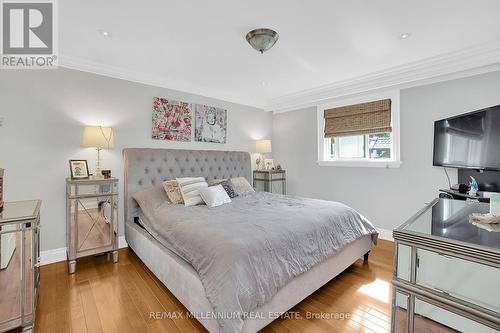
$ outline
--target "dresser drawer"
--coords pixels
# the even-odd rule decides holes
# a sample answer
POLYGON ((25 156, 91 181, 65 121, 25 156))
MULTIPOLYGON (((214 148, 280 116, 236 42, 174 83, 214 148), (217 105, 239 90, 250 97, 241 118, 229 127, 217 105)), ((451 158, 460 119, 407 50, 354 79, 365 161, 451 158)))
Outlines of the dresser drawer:
POLYGON ((497 268, 449 256, 443 255, 430 251, 421 249, 417 249, 417 261, 416 284, 438 291, 496 312, 500 314, 500 270, 497 268))
POLYGON ((497 333, 498 331, 462 316, 456 314, 442 308, 426 302, 417 297, 415 303, 414 332, 450 332, 450 328, 459 331, 457 332, 472 333, 497 333))

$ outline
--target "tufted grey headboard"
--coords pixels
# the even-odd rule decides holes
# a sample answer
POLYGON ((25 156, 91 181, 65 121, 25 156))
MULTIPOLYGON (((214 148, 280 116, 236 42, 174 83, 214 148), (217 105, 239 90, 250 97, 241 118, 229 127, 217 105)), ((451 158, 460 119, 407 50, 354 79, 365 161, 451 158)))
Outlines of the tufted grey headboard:
POLYGON ((138 209, 138 205, 132 197, 133 193, 152 186, 161 184, 164 180, 173 179, 179 177, 202 176, 208 180, 215 179, 238 177, 243 176, 251 183, 251 161, 249 152, 194 150, 160 149, 142 148, 127 148, 123 150, 125 178, 125 221, 137 215, 138 209))

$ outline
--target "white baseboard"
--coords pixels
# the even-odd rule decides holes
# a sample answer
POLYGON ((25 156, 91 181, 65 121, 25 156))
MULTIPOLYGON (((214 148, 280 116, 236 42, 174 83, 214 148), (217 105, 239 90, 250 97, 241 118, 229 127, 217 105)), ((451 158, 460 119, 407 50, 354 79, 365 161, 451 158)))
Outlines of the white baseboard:
POLYGON ((118 246, 120 249, 123 248, 128 247, 128 243, 126 241, 125 236, 119 236, 118 239, 118 246))
MULTIPOLYGON (((42 266, 58 262, 65 261, 67 260, 66 247, 62 247, 64 248, 60 248, 43 251, 40 252, 40 262, 42 266)), ((118 244, 119 248, 124 248, 128 246, 128 245, 125 239, 125 236, 119 236, 118 239, 118 244)))
POLYGON ((392 230, 389 230, 380 228, 376 228, 379 232, 379 239, 390 241, 394 241, 393 237, 392 236, 392 230))
POLYGON ((66 247, 62 247, 64 248, 60 248, 43 251, 40 252, 40 261, 41 265, 46 265, 62 261, 66 261, 67 257, 66 251, 66 247))

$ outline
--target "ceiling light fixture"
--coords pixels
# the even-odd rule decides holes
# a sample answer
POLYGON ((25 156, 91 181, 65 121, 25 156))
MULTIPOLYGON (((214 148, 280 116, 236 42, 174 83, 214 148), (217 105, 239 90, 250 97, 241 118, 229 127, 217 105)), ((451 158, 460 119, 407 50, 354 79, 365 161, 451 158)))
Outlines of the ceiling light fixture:
POLYGON ((259 28, 261 29, 256 29, 251 31, 247 33, 246 38, 247 42, 256 50, 260 52, 261 54, 273 47, 278 40, 279 36, 277 32, 273 30, 264 28, 259 28))
POLYGON ((107 31, 103 30, 98 30, 101 35, 105 37, 110 37, 111 35, 111 33, 107 31))
POLYGON ((403 39, 408 39, 411 35, 411 33, 409 32, 405 33, 404 33, 399 36, 400 39, 405 40, 403 39))

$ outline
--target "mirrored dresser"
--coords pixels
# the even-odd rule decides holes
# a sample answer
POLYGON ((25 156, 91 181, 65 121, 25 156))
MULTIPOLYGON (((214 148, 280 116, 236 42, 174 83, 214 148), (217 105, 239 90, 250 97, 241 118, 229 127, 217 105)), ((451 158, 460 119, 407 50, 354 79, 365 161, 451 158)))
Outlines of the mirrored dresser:
POLYGON ((67 217, 67 255, 69 263, 69 272, 74 273, 76 269, 76 259, 86 256, 108 253, 112 256, 113 263, 118 261, 118 241, 117 216, 118 194, 118 178, 100 179, 76 179, 66 178, 66 185, 67 217))
POLYGON ((26 332, 32 331, 38 294, 40 257, 39 236, 40 214, 41 200, 32 201, 4 202, 4 210, 0 214, 0 255, 1 259, 0 280, 0 332, 4 332, 12 329, 19 328, 26 332))
POLYGON ((392 332, 456 332, 492 333, 500 331, 500 232, 494 230, 495 226, 476 225, 468 221, 471 213, 489 213, 489 204, 483 203, 439 198, 432 202, 392 232, 395 242, 395 250, 393 280, 392 332))

